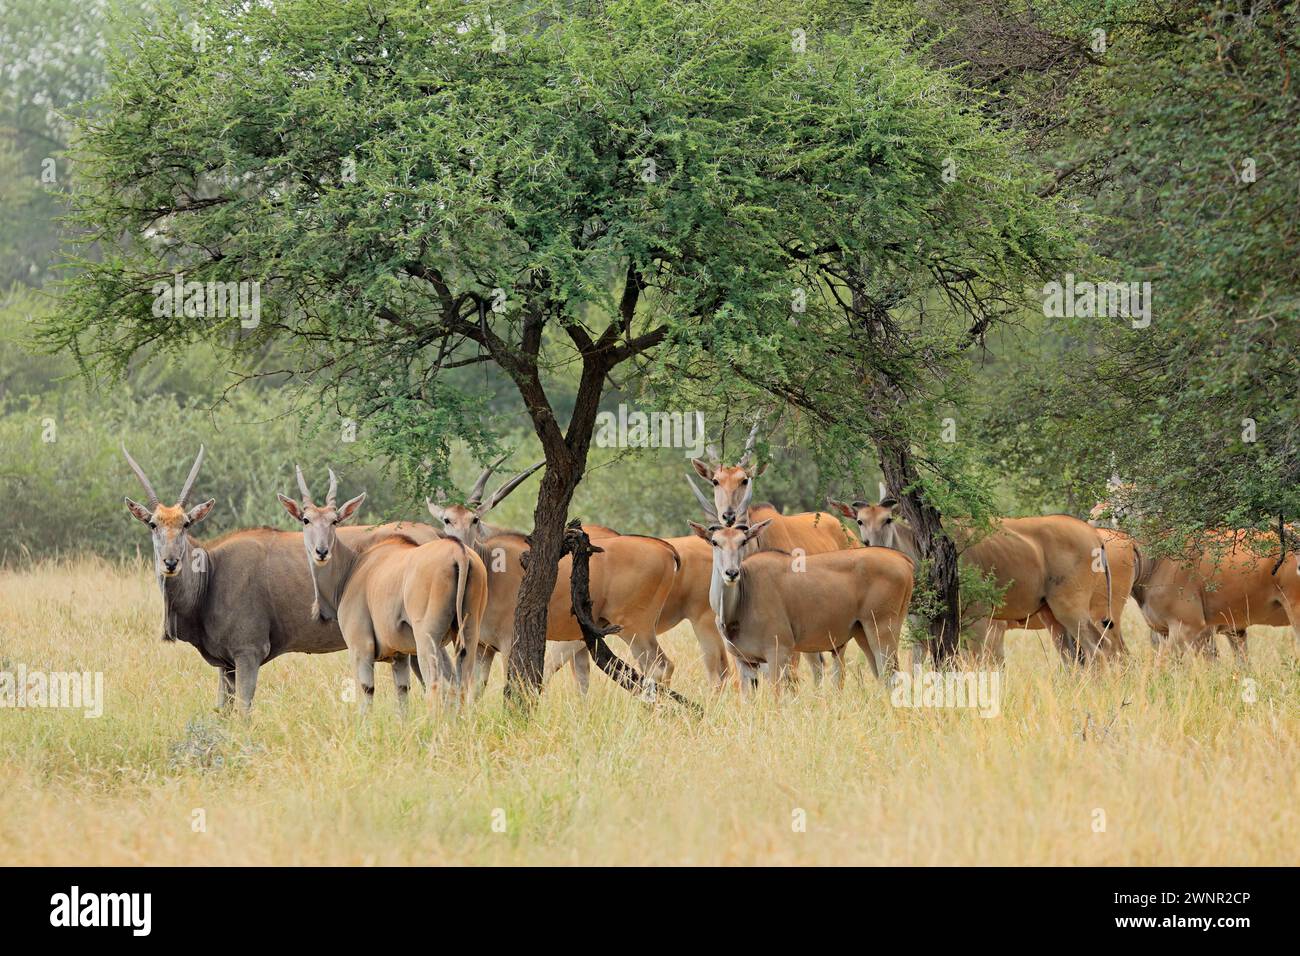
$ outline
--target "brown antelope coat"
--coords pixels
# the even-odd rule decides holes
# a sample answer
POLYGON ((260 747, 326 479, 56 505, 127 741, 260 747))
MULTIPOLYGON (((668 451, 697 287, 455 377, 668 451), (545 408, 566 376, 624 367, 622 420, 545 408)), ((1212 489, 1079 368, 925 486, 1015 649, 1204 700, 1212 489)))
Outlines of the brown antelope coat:
POLYGON ((911 596, 915 569, 911 560, 899 552, 887 549, 853 549, 798 557, 778 551, 761 551, 742 558, 747 540, 763 529, 762 523, 749 528, 707 528, 691 522, 694 533, 709 544, 713 553, 712 605, 742 674, 743 687, 756 684, 758 665, 766 663, 778 684, 788 679, 793 654, 831 652, 839 658, 850 639, 860 644, 877 675, 888 676, 896 666, 898 645, 911 596))
MULTIPOLYGON (((163 640, 191 643, 206 661, 218 669, 217 707, 224 710, 236 701, 244 712, 251 708, 261 665, 285 653, 329 653, 347 647, 337 623, 312 618, 313 581, 303 561, 303 534, 259 527, 232 532, 207 543, 193 537, 189 530, 205 518, 216 501, 210 500, 187 511, 189 495, 202 464, 202 448, 176 505, 161 505, 144 470, 123 449, 126 459, 148 494, 148 506, 126 499, 128 510, 151 529, 163 606, 163 640)), ((392 531, 390 526, 339 529, 342 537, 355 548, 363 548, 392 531)), ((426 525, 406 526, 415 533, 432 533, 426 525)))
MULTIPOLYGON (((620 637, 626 639, 646 677, 664 683, 671 677, 673 667, 656 640, 655 624, 680 562, 674 550, 659 539, 620 534, 600 525, 583 526, 605 551, 593 555, 589 568, 593 619, 599 623, 621 625, 620 637)), ((430 501, 426 503, 442 532, 471 546, 489 570, 488 600, 480 648, 480 662, 476 677, 480 688, 486 682, 494 656, 498 653, 508 656, 513 645, 518 595, 524 572, 522 558, 529 548, 524 535, 488 526, 482 519, 527 477, 541 467, 540 463, 513 477, 484 502, 486 483, 500 460, 481 473, 464 505, 430 501)), ((572 614, 570 571, 571 557, 562 558, 548 609, 547 626, 548 653, 552 647, 563 648, 560 654, 547 653, 547 676, 566 660, 572 660, 581 688, 586 689, 587 659, 581 633, 572 614)))
POLYGON ((1198 559, 1187 561, 1169 558, 1151 561, 1140 554, 1140 573, 1133 593, 1150 628, 1177 648, 1190 648, 1214 654, 1214 633, 1225 629, 1236 654, 1244 661, 1246 654, 1245 630, 1249 625, 1288 626, 1300 642, 1300 578, 1296 555, 1289 553, 1275 573, 1276 555, 1258 554, 1247 545, 1248 535, 1256 545, 1269 546, 1265 532, 1213 532, 1208 550, 1198 559))
MULTIPOLYGON (((996 519, 994 532, 964 547, 959 541, 960 560, 991 576, 1003 593, 998 607, 978 612, 989 620, 1023 628, 1031 621, 1049 629, 1061 651, 1091 660, 1101 646, 1111 618, 1123 605, 1123 597, 1115 604, 1114 583, 1109 570, 1109 554, 1095 528, 1069 515, 996 519)), ((916 560, 920 557, 912 530, 896 518, 896 504, 888 500, 880 504, 831 502, 833 508, 856 522, 863 540, 868 545, 896 548, 916 560)), ((977 654, 986 654, 981 641, 975 641, 977 654)), ((986 628, 976 628, 980 638, 986 628)))
MULTIPOLYGON (((811 512, 785 516, 768 504, 752 504, 755 481, 767 467, 755 463, 755 442, 760 422, 756 419, 749 433, 741 457, 735 466, 724 466, 713 446, 708 446, 709 460, 691 459, 695 472, 712 485, 712 502, 688 479, 689 484, 710 522, 725 526, 748 526, 767 521, 763 532, 748 541, 748 554, 761 550, 780 550, 792 553, 815 554, 859 547, 857 540, 829 513, 811 512)), ((699 642, 704 665, 715 686, 726 684, 728 672, 726 643, 718 630, 709 597, 713 561, 710 547, 694 535, 668 539, 682 556, 683 566, 660 622, 660 634, 688 619, 699 642)), ((816 680, 821 678, 821 656, 815 653, 807 658, 816 680)))
POLYGON ((278 496, 286 511, 304 526, 303 541, 305 556, 312 573, 317 598, 311 616, 336 619, 348 648, 361 692, 361 710, 367 710, 374 691, 374 662, 392 660, 400 705, 404 707, 409 681, 406 665, 411 654, 416 654, 430 690, 435 676, 456 688, 467 685, 477 658, 479 632, 487 595, 486 571, 478 557, 457 540, 439 538, 422 544, 402 534, 385 534, 364 550, 357 551, 338 535, 338 526, 352 518, 366 497, 364 493, 336 507, 335 501, 337 481, 332 471, 326 502, 319 506, 314 503, 299 468, 297 475, 303 498, 301 504, 283 495, 278 496), (461 664, 458 674, 442 647, 455 637, 461 664))
MULTIPOLYGON (((658 643, 656 626, 662 609, 676 577, 679 559, 672 547, 660 539, 630 535, 617 535, 599 539, 603 552, 592 556, 590 564, 590 591, 593 620, 599 624, 618 624, 623 628, 617 635, 626 641, 644 675, 662 684, 670 681, 674 667, 658 643)), ((479 681, 485 680, 494 653, 508 655, 513 644, 515 608, 523 575, 522 557, 529 547, 523 534, 486 528, 489 534, 474 546, 489 569, 489 599, 483 630, 483 667, 479 681)), ((572 608, 570 585, 571 557, 562 558, 548 609, 547 642, 568 643, 567 652, 575 655, 586 648, 572 608)), ((552 657, 551 670, 561 665, 568 657, 552 657)))

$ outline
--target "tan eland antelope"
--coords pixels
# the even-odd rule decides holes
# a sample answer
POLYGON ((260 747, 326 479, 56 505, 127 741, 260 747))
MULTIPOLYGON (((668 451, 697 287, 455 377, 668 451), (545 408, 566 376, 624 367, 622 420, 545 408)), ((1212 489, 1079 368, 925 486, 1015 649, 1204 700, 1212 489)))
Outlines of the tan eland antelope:
MULTIPOLYGON (((1106 639, 1112 617, 1112 585, 1107 552, 1094 528, 1068 515, 996 519, 994 532, 964 548, 959 541, 960 560, 990 575, 1003 592, 999 606, 979 612, 987 626, 974 628, 971 646, 977 656, 1000 661, 1000 638, 1005 631, 992 622, 1021 627, 1032 621, 1048 628, 1061 652, 1091 662, 1106 639), (986 648, 982 639, 991 625, 995 646, 986 648), (1100 577, 1107 601, 1096 607, 1100 577)), ((897 549, 919 564, 920 552, 912 529, 897 516, 897 501, 888 498, 879 503, 828 501, 832 508, 856 523, 863 542, 869 546, 897 549)))
MULTIPOLYGON (((677 553, 662 540, 632 535, 620 535, 600 526, 594 526, 604 552, 592 556, 590 582, 593 620, 600 624, 617 623, 644 676, 663 685, 670 681, 674 667, 657 641, 656 626, 664 601, 674 582, 679 564, 677 553)), ((488 601, 481 633, 480 662, 475 678, 479 688, 486 682, 494 655, 508 656, 513 645, 515 612, 523 576, 522 556, 529 548, 525 535, 493 527, 482 519, 525 479, 542 466, 537 464, 504 483, 485 503, 482 499, 487 481, 500 460, 483 472, 463 505, 431 501, 425 502, 443 533, 471 547, 488 568, 488 601)), ((548 674, 571 660, 580 686, 585 692, 588 669, 582 634, 572 611, 570 588, 571 556, 562 558, 547 613, 548 674)))
POLYGON ((336 617, 351 656, 356 679, 361 688, 360 709, 365 714, 374 692, 374 662, 392 660, 399 691, 399 706, 404 708, 409 679, 399 673, 404 655, 417 654, 431 693, 436 679, 442 684, 466 690, 477 659, 479 635, 487 598, 487 573, 479 557, 457 540, 441 538, 421 544, 401 534, 385 535, 363 550, 357 551, 337 536, 337 527, 351 518, 366 498, 364 492, 340 506, 336 505, 337 480, 332 470, 325 504, 315 504, 299 467, 295 469, 303 501, 277 495, 287 512, 304 526, 303 544, 317 591, 317 604, 312 607, 312 616, 336 617), (443 646, 455 637, 458 645, 459 670, 451 663, 443 646))
POLYGON ((887 679, 896 668, 898 646, 912 593, 915 569, 911 560, 900 552, 884 549, 854 549, 799 556, 771 549, 746 555, 748 545, 769 527, 770 518, 753 526, 709 527, 690 522, 693 532, 710 546, 712 553, 711 601, 719 631, 724 634, 741 675, 742 688, 752 690, 757 683, 759 665, 766 664, 777 689, 789 680, 793 654, 830 652, 840 659, 850 639, 859 643, 877 675, 887 679))
MULTIPOLYGON (((1171 647, 1216 656, 1215 634, 1223 631, 1239 663, 1247 662, 1247 629, 1250 625, 1291 626, 1293 635, 1300 641, 1300 597, 1295 560, 1279 560, 1267 553, 1280 546, 1267 532, 1221 530, 1210 532, 1201 555, 1153 558, 1128 535, 1135 561, 1133 596, 1151 630, 1151 643, 1160 657, 1171 647)), ((1134 504, 1134 485, 1112 475, 1109 498, 1097 503, 1091 511, 1092 522, 1107 521, 1116 528, 1142 516, 1134 504)))
MULTIPOLYGON (((799 554, 814 554, 860 547, 833 516, 818 511, 787 516, 764 504, 753 505, 754 482, 767 468, 755 462, 755 446, 760 420, 756 419, 747 437, 742 455, 735 466, 725 466, 713 445, 705 446, 709 460, 691 459, 695 472, 712 485, 712 501, 691 481, 687 481, 710 523, 728 526, 764 524, 764 531, 748 540, 746 556, 761 550, 776 550, 799 554)), ((712 578, 713 554, 704 541, 694 534, 667 539, 682 556, 683 567, 660 620, 660 634, 688 619, 700 645, 705 667, 715 686, 725 685, 728 669, 725 642, 718 631, 709 601, 709 583, 712 578)), ((822 655, 810 653, 806 658, 815 680, 822 677, 822 655)), ((842 658, 836 657, 836 667, 842 666, 842 658)))
POLYGON ((1223 629, 1239 662, 1247 661, 1246 628, 1252 625, 1291 627, 1293 637, 1300 645, 1300 556, 1289 554, 1279 563, 1276 555, 1258 552, 1277 543, 1268 532, 1222 530, 1210 533, 1206 550, 1197 558, 1184 559, 1164 557, 1154 560, 1141 556, 1134 596, 1151 630, 1159 652, 1168 644, 1177 649, 1192 649, 1211 656, 1215 655, 1214 633, 1223 629))

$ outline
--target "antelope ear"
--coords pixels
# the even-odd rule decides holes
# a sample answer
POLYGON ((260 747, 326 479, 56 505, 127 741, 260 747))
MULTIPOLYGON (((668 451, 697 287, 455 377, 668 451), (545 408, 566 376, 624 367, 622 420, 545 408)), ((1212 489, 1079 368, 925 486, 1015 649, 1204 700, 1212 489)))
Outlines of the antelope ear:
POLYGON ((127 497, 124 500, 129 512, 138 520, 148 525, 152 520, 152 515, 147 508, 127 497))
POLYGON ((713 467, 700 459, 696 458, 692 458, 691 463, 697 474, 702 478, 711 482, 715 473, 713 467))
POLYGON ((444 517, 444 511, 443 507, 432 500, 426 497, 426 505, 429 512, 433 517, 441 521, 444 517))
POLYGON ((758 465, 757 469, 753 472, 752 477, 756 478, 761 476, 767 469, 770 462, 764 461, 758 465))
POLYGON ((712 532, 707 528, 694 521, 688 521, 689 526, 696 535, 707 542, 712 543, 712 532))
POLYGON ((832 499, 828 497, 826 500, 829 508, 833 511, 838 512, 844 516, 851 519, 856 519, 856 513, 851 506, 843 502, 832 499))
POLYGON ((366 492, 362 492, 361 494, 343 504, 339 509, 337 515, 336 523, 343 523, 350 519, 364 501, 366 497, 366 492))
POLYGON ((288 513, 297 521, 301 522, 303 519, 303 515, 299 505, 296 501, 281 494, 277 493, 277 497, 280 502, 288 513))
POLYGON ((215 504, 215 498, 206 501, 192 508, 187 514, 187 519, 191 525, 196 524, 206 518, 211 511, 215 504))
POLYGON ((769 518, 750 526, 745 533, 746 541, 751 540, 761 533, 765 528, 771 524, 774 519, 769 518))
POLYGON ((897 509, 899 505, 898 501, 892 497, 886 497, 880 501, 879 506, 889 508, 892 510, 897 509))

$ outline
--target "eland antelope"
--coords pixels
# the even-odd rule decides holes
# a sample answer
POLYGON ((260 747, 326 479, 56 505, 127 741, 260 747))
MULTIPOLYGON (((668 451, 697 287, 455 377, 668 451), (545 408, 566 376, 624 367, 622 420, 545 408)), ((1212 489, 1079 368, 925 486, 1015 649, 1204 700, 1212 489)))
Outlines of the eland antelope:
MULTIPOLYGON (((688 478, 688 483, 710 523, 725 526, 753 525, 764 521, 764 531, 747 542, 746 555, 762 550, 778 550, 798 554, 814 554, 860 547, 833 516, 820 511, 784 516, 768 505, 753 503, 754 481, 766 470, 766 464, 755 464, 755 443, 760 421, 756 419, 747 437, 741 457, 735 466, 725 466, 713 445, 705 446, 709 460, 691 459, 696 474, 713 485, 712 501, 688 478)), ((683 566, 660 621, 660 634, 684 620, 690 621, 701 648, 705 668, 717 687, 725 683, 728 670, 726 644, 717 628, 709 600, 709 585, 712 575, 713 556, 709 547, 695 534, 667 539, 682 556, 683 566)), ((810 654, 806 657, 815 680, 822 677, 822 655, 810 654)), ((836 658, 836 667, 842 666, 842 659, 836 658)))
MULTIPOLYGON (((897 665, 897 651, 914 584, 914 563, 903 553, 886 549, 856 549, 797 556, 776 549, 747 554, 747 546, 770 526, 770 518, 751 526, 704 526, 690 521, 692 532, 711 547, 712 555, 710 598, 719 632, 725 635, 740 672, 744 690, 756 687, 759 665, 766 664, 777 688, 789 680, 793 654, 831 652, 839 661, 849 640, 859 643, 877 676, 888 679, 897 665)), ((843 681, 843 669, 838 668, 838 680, 843 681)))
MULTIPOLYGON (((130 513, 150 528, 163 607, 163 640, 193 644, 207 662, 218 669, 217 709, 225 710, 236 700, 244 712, 251 707, 261 666, 284 653, 324 653, 343 650, 346 646, 336 622, 313 619, 307 613, 313 588, 310 572, 301 559, 302 535, 265 528, 236 531, 204 544, 192 537, 192 529, 210 514, 215 498, 190 508, 189 501, 205 454, 202 446, 174 506, 161 503, 144 471, 123 447, 125 458, 147 494, 147 505, 124 499, 130 513)), ((389 533, 385 528, 347 528, 342 536, 355 548, 362 548, 389 533)))
POLYGON ((1218 630, 1224 630, 1239 662, 1247 659, 1246 630, 1250 625, 1287 626, 1300 646, 1300 556, 1289 552, 1280 564, 1274 555, 1258 552, 1269 545, 1267 532, 1222 530, 1210 533, 1207 549, 1198 557, 1185 559, 1164 557, 1154 560, 1139 555, 1139 570, 1133 594, 1152 632, 1158 651, 1169 645, 1179 649, 1192 649, 1213 656, 1216 652, 1214 637, 1218 630))
MULTIPOLYGON (((657 641, 656 623, 681 563, 675 550, 660 539, 618 534, 600 526, 590 526, 604 551, 592 556, 590 566, 590 592, 593 620, 601 624, 618 623, 623 629, 618 633, 628 644, 645 677, 666 685, 674 667, 657 641)), ((482 519, 525 479, 542 466, 540 462, 506 482, 484 502, 486 483, 500 460, 483 472, 463 505, 431 500, 425 503, 444 535, 457 539, 476 552, 488 569, 488 600, 481 634, 480 661, 475 680, 480 688, 486 683, 494 655, 508 656, 513 645, 515 613, 523 577, 522 556, 530 549, 525 535, 491 526, 482 519)), ((547 614, 548 674, 571 660, 581 689, 587 689, 588 661, 580 628, 572 613, 570 586, 571 555, 560 562, 547 614)))
MULTIPOLYGON (((1062 654, 1088 661, 1109 651, 1104 647, 1114 614, 1123 606, 1124 595, 1116 606, 1108 554, 1095 528, 1068 515, 997 519, 993 533, 960 549, 960 560, 991 576, 1003 594, 997 607, 979 612, 986 621, 985 629, 976 628, 971 642, 977 655, 1001 661, 1001 638, 1007 625, 1023 627, 1035 622, 1049 630, 1062 654)), ((919 564, 920 552, 912 529, 897 517, 897 501, 888 498, 876 504, 858 500, 848 504, 830 499, 829 506, 856 523, 863 541, 867 546, 897 549, 919 564)))
MULTIPOLYGON (((1300 643, 1300 585, 1296 555, 1288 553, 1281 562, 1269 553, 1279 546, 1271 533, 1224 529, 1208 532, 1204 550, 1198 555, 1152 558, 1130 535, 1102 527, 1099 533, 1123 537, 1131 546, 1135 566, 1132 594, 1151 630, 1151 643, 1160 656, 1171 646, 1216 657, 1215 633, 1224 632, 1238 662, 1247 662, 1247 628, 1251 625, 1288 626, 1300 643)), ((1096 504, 1090 514, 1093 524, 1107 520, 1116 527, 1144 517, 1135 504, 1135 486, 1114 475, 1109 481, 1110 497, 1096 504)))
POLYGON ((408 656, 416 653, 431 692, 434 679, 465 690, 475 664, 487 595, 487 572, 477 555, 457 540, 441 538, 421 544, 402 534, 385 535, 363 550, 355 550, 337 535, 337 527, 351 519, 365 499, 364 492, 340 506, 336 504, 337 480, 332 470, 325 504, 315 504, 299 467, 296 471, 302 502, 278 494, 284 509, 304 527, 303 544, 318 596, 311 616, 338 619, 362 693, 359 700, 362 713, 368 710, 374 691, 374 662, 392 661, 400 708, 405 708, 409 685, 408 656), (460 670, 459 674, 442 647, 456 635, 460 670))

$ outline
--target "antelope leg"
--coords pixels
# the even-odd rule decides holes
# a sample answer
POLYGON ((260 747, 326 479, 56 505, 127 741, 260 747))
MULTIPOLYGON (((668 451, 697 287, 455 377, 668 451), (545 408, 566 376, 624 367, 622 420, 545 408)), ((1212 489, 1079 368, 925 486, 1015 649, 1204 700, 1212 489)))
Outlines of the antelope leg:
POLYGON ((392 671, 397 697, 399 712, 402 716, 406 716, 410 684, 410 669, 411 659, 409 655, 403 654, 393 656, 392 665, 392 671))
POLYGON ((256 688, 258 673, 261 663, 259 658, 248 656, 236 659, 235 676, 236 689, 238 696, 238 702, 241 713, 246 714, 251 710, 252 703, 256 688))
POLYGON ((236 672, 234 667, 220 666, 218 672, 217 711, 222 712, 228 711, 234 700, 236 672))

